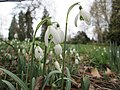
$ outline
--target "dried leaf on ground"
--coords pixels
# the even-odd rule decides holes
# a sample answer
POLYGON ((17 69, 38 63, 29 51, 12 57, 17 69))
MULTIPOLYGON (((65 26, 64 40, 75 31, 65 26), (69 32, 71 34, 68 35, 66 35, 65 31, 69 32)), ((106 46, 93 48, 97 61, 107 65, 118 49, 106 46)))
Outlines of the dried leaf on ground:
POLYGON ((44 79, 41 75, 40 77, 37 77, 36 82, 34 88, 34 90, 40 90, 41 87, 42 89, 42 83, 44 79))
POLYGON ((112 75, 112 71, 108 68, 105 69, 107 69, 105 73, 105 74, 109 76, 112 75))
POLYGON ((98 78, 102 76, 100 75, 97 68, 92 68, 91 71, 92 76, 94 77, 98 77, 98 78))

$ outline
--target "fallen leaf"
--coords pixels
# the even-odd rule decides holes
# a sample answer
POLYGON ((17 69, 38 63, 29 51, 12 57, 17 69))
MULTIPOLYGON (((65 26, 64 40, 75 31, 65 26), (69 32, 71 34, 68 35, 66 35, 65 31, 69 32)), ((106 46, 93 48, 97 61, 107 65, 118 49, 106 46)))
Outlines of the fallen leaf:
POLYGON ((37 77, 36 82, 34 88, 34 90, 40 90, 42 87, 42 83, 44 79, 41 75, 40 77, 37 77))
POLYGON ((107 69, 105 73, 105 74, 109 76, 113 74, 112 73, 110 69, 109 68, 105 68, 107 69))
POLYGON ((102 76, 100 75, 97 68, 92 68, 91 71, 92 76, 94 77, 98 77, 98 78, 102 76))

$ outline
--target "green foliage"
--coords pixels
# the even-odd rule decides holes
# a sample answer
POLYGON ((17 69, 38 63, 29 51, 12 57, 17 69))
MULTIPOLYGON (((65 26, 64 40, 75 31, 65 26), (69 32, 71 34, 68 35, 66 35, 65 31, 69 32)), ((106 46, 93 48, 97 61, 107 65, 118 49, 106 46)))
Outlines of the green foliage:
POLYGON ((6 83, 10 90, 16 90, 14 86, 8 81, 4 80, 1 80, 5 83, 6 83))
POLYGON ((120 73, 120 46, 116 46, 118 45, 115 43, 110 43, 110 47, 109 51, 110 49, 109 54, 109 63, 113 71, 118 72, 116 73, 120 73))
POLYGON ((89 90, 90 82, 89 77, 85 76, 84 75, 81 81, 81 84, 82 90, 89 90))
MULTIPOLYGON (((28 90, 28 87, 27 86, 21 79, 11 72, 5 69, 1 68, 0 69, 2 71, 3 71, 11 77, 20 85, 23 90, 28 90)), ((7 84, 11 85, 10 84, 10 83, 7 82, 7 84)))
POLYGON ((115 42, 118 44, 116 45, 120 45, 120 30, 113 30, 109 32, 107 37, 108 41, 115 42))

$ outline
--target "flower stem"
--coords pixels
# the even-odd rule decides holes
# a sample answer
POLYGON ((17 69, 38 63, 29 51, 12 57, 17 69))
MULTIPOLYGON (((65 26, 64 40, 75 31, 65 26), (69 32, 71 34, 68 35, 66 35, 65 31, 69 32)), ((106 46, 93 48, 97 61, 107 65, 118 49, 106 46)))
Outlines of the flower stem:
POLYGON ((45 46, 45 49, 44 58, 43 71, 43 78, 44 76, 46 71, 45 67, 47 54, 47 46, 45 46))
POLYGON ((64 86, 64 78, 63 80, 64 76, 64 72, 65 62, 65 56, 66 44, 67 33, 68 25, 68 17, 70 12, 74 6, 79 4, 79 2, 76 3, 70 6, 67 13, 66 20, 65 33, 65 37, 64 44, 63 57, 63 62, 62 66, 63 64, 62 69, 62 73, 61 78, 62 80, 61 83, 62 81, 61 85, 62 83, 61 90, 63 90, 64 86))

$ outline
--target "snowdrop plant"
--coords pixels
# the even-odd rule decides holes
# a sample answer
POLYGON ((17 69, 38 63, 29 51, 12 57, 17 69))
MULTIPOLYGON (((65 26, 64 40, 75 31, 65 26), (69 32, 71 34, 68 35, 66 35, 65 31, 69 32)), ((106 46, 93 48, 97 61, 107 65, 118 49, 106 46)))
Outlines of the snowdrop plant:
POLYGON ((41 60, 43 58, 44 54, 42 49, 38 46, 36 46, 35 49, 35 58, 41 60))
POLYGON ((63 64, 62 69, 62 74, 61 79, 62 77, 62 83, 61 90, 63 90, 64 82, 64 78, 63 80, 64 76, 64 68, 65 64, 64 66, 65 62, 65 58, 66 44, 67 35, 68 25, 68 19, 70 11, 74 8, 72 7, 76 7, 74 6, 79 5, 79 8, 80 10, 75 19, 75 26, 77 26, 78 17, 80 17, 80 20, 86 20, 84 21, 88 24, 90 24, 90 14, 83 10, 80 4, 79 3, 78 1, 77 3, 75 3, 69 7, 68 12, 67 10, 66 20, 65 33, 64 47, 63 52, 63 62, 62 66, 63 64))
POLYGON ((90 25, 92 23, 90 21, 91 17, 90 19, 90 14, 84 10, 83 9, 81 6, 79 8, 80 10, 78 14, 76 15, 75 20, 74 22, 76 27, 77 27, 77 23, 78 19, 83 20, 87 23, 86 24, 90 25))
POLYGON ((46 30, 44 39, 45 43, 45 44, 48 48, 48 40, 50 37, 51 36, 52 36, 51 41, 54 42, 55 46, 57 44, 59 44, 64 41, 64 33, 60 28, 58 24, 57 25, 56 27, 52 25, 48 26, 47 30, 46 30))

